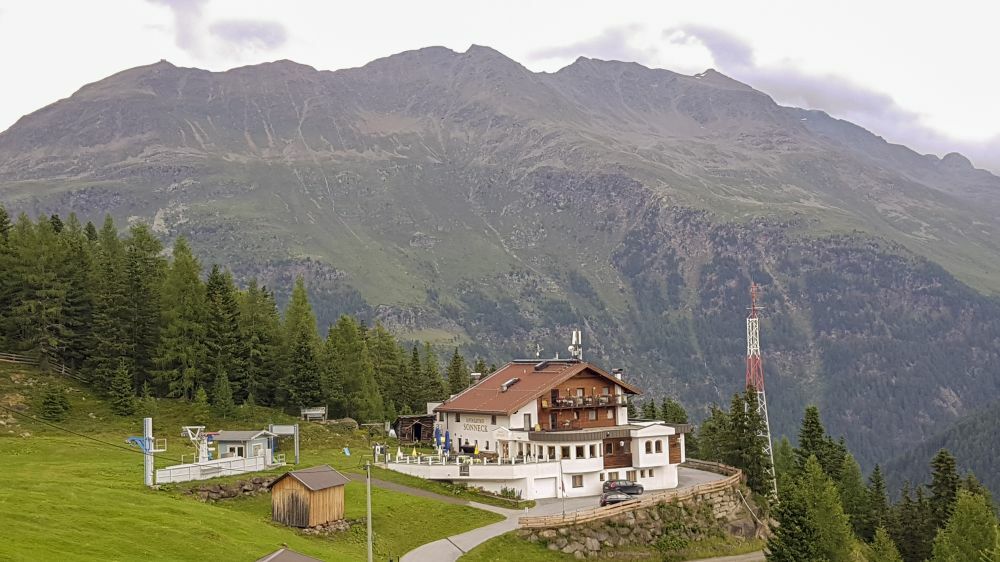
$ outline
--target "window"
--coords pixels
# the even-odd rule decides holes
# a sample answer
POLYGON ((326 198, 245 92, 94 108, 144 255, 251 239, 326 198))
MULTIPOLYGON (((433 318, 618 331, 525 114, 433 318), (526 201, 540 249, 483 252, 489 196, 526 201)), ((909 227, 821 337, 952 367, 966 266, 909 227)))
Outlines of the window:
POLYGON ((496 419, 496 415, 492 415, 491 418, 491 423, 492 425, 496 425, 497 421, 496 419))
POLYGON ((531 414, 524 414, 524 429, 528 430, 532 427, 531 420, 531 414))
POLYGON ((605 482, 605 473, 601 472, 603 473, 599 473, 599 480, 603 482, 604 480, 605 482))
POLYGON ((622 452, 624 454, 629 454, 630 452, 630 441, 626 440, 623 445, 622 452))
POLYGON ((583 486, 583 475, 573 475, 572 480, 572 487, 575 488, 582 488, 583 486))
POLYGON ((655 449, 656 453, 662 453, 662 441, 658 439, 655 443, 655 449))
POLYGON ((615 471, 613 472, 609 472, 608 475, 608 480, 618 480, 619 478, 619 472, 615 471))
POLYGON ((605 455, 613 455, 613 444, 612 442, 609 442, 605 443, 605 455))
POLYGON ((580 445, 579 445, 575 447, 575 458, 580 459, 584 458, 584 446, 580 445))
POLYGON ((438 415, 438 421, 442 421, 441 422, 445 421, 444 416, 446 415, 442 412, 439 412, 438 415))
POLYGON ((554 446, 549 446, 548 449, 547 458, 550 459, 555 459, 556 457, 556 450, 554 446))
POLYGON ((455 413, 455 420, 456 422, 460 422, 461 421, 460 417, 460 413, 455 413))
POLYGON ((651 454, 652 452, 652 442, 650 441, 646 441, 645 444, 645 453, 647 454, 651 454))
POLYGON ((584 388, 581 387, 576 389, 576 396, 579 397, 583 397, 584 395, 584 388))
POLYGON ((602 388, 602 395, 604 395, 606 396, 610 394, 610 387, 605 386, 605 387, 602 388))
POLYGON ((614 411, 612 408, 608 408, 607 411, 607 419, 614 419, 614 411))
POLYGON ((653 469, 650 469, 647 471, 648 477, 652 478, 654 476, 654 472, 653 469))
POLYGON ((636 479, 636 471, 634 470, 630 470, 626 472, 626 479, 631 481, 635 481, 636 479))
POLYGON ((579 418, 579 412, 575 410, 573 412, 573 418, 574 420, 578 420, 579 418))
POLYGON ((642 470, 640 470, 640 478, 645 478, 646 472, 644 469, 642 470))
POLYGON ((485 450, 487 450, 487 452, 490 448, 490 443, 491 442, 487 441, 485 443, 485 450))
POLYGON ((589 457, 592 458, 596 458, 598 455, 598 449, 596 445, 592 444, 590 445, 589 446, 589 457))
POLYGON ((592 410, 588 410, 588 420, 593 421, 597 419, 597 410, 595 409, 590 409, 592 410))
POLYGON ((561 446, 560 454, 560 458, 563 459, 569 459, 570 457, 570 447, 568 446, 561 446))

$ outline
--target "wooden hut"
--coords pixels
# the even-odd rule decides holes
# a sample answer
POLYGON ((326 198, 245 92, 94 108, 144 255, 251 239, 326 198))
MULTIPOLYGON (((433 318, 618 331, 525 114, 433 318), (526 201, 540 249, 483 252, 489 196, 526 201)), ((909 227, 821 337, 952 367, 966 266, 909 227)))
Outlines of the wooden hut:
POLYGON ((269 487, 272 495, 272 516, 274 521, 295 527, 311 527, 342 519, 344 515, 344 485, 350 480, 327 464, 301 470, 288 472, 275 479, 269 487))
POLYGON ((434 414, 424 414, 420 415, 402 415, 397 417, 392 426, 401 442, 433 442, 434 436, 434 422, 435 418, 434 414))

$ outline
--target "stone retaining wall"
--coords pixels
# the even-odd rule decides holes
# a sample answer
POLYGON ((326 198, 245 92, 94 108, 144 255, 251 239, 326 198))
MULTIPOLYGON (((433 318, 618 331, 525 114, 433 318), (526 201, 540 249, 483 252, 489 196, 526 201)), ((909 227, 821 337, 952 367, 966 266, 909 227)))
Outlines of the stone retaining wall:
POLYGON ((655 506, 640 508, 597 521, 547 529, 528 528, 518 531, 519 536, 531 542, 541 542, 550 549, 572 554, 577 558, 597 557, 605 548, 637 546, 647 547, 655 545, 665 539, 693 540, 726 534, 747 537, 761 536, 765 531, 759 528, 740 496, 738 484, 722 490, 700 494, 684 499, 661 503, 655 506))
POLYGON ((268 492, 268 487, 275 477, 254 477, 249 479, 223 484, 204 484, 187 489, 184 494, 197 496, 201 501, 215 501, 243 496, 250 496, 268 492))

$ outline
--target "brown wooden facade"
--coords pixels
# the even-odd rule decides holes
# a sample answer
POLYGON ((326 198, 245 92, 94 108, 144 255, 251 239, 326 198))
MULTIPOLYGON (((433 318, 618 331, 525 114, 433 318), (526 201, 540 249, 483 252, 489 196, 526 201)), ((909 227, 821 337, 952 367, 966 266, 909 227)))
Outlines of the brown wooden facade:
POLYGON ((271 486, 272 502, 272 514, 273 520, 290 526, 303 528, 315 526, 344 518, 344 486, 340 485, 318 490, 311 490, 295 478, 283 478, 271 486))
POLYGON ((632 466, 632 455, 631 450, 632 442, 631 438, 607 438, 603 440, 603 464, 605 469, 624 468, 632 466))
POLYGON ((400 416, 394 421, 393 426, 397 434, 398 439, 403 442, 433 442, 434 438, 434 425, 435 417, 432 413, 425 415, 420 415, 400 416))
POLYGON ((538 400, 539 424, 545 431, 575 430, 599 427, 612 427, 618 425, 618 407, 626 405, 627 396, 616 393, 616 385, 606 378, 589 371, 584 371, 550 389, 538 400))

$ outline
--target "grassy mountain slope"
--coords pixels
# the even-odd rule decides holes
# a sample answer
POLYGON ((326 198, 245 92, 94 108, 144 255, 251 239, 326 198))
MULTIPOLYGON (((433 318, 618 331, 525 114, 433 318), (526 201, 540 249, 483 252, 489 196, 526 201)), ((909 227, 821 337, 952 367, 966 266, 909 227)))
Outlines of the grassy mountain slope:
MULTIPOLYGON (((142 485, 142 455, 80 438, 0 410, 0 454, 4 459, 5 486, 0 487, 0 519, 4 520, 5 540, 0 543, 0 560, 201 560, 224 551, 226 559, 252 560, 284 546, 324 560, 355 561, 365 557, 365 525, 356 523, 351 530, 331 538, 310 537, 271 522, 269 495, 204 504, 183 493, 184 484, 169 485, 153 492, 142 485)), ((374 488, 372 495, 376 554, 396 557, 424 543, 495 521, 500 516, 484 511, 374 488)), ((110 413, 108 404, 84 389, 44 373, 0 363, 0 404, 38 416, 38 402, 49 385, 57 385, 70 395, 71 416, 59 425, 116 444, 123 443, 126 436, 141 434, 141 418, 119 418, 110 413)), ((339 451, 346 444, 363 451, 365 444, 360 436, 332 432, 325 427, 307 424, 302 427, 302 459, 304 467, 327 462, 341 470, 357 470, 357 458, 344 457, 339 451)), ((154 434, 168 439, 168 451, 161 456, 173 458, 193 452, 187 440, 176 437, 181 425, 191 424, 188 404, 160 399, 154 419, 154 434)), ((292 419, 262 407, 254 415, 241 414, 242 420, 211 420, 209 427, 251 428, 292 419)), ((356 520, 364 518, 366 502, 363 483, 348 483, 345 494, 346 518, 356 520)), ((157 467, 173 464, 165 458, 157 460, 157 467)))
POLYGON ((286 288, 295 274, 306 275, 324 325, 342 311, 380 320, 402 336, 434 337, 498 361, 528 354, 540 343, 548 355, 564 349, 570 327, 584 328, 588 359, 626 368, 629 377, 656 393, 674 392, 696 409, 738 390, 743 381, 743 320, 750 277, 765 285, 768 303, 763 337, 776 431, 793 435, 803 401, 819 402, 833 432, 845 434, 866 464, 894 456, 995 395, 1000 311, 988 294, 1000 291, 1000 179, 973 167, 958 154, 942 158, 920 155, 820 112, 777 106, 767 95, 712 71, 691 77, 634 64, 583 59, 555 73, 534 73, 491 49, 475 46, 464 54, 437 47, 403 53, 356 68, 327 73, 286 60, 216 73, 159 63, 123 71, 24 118, 0 136, 0 194, 11 209, 46 213, 73 210, 91 218, 108 210, 122 219, 150 221, 166 239, 185 234, 205 260, 232 264, 240 278, 256 275, 273 287, 286 288))

